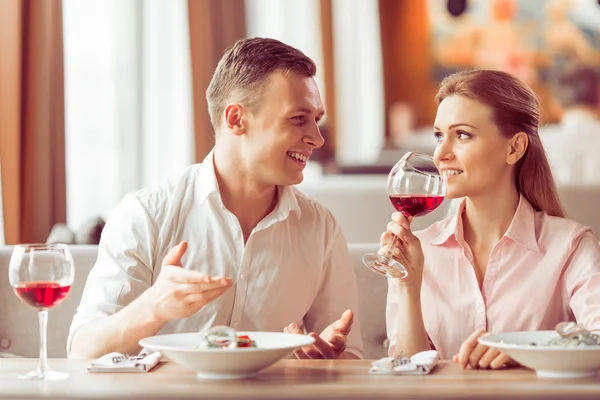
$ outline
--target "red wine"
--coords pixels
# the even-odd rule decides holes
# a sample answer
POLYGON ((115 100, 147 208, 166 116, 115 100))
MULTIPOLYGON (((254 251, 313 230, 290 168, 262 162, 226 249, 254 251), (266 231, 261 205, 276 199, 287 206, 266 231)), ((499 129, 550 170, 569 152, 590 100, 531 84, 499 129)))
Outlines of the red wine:
POLYGON ((50 308, 55 306, 61 302, 67 295, 71 287, 72 286, 62 286, 56 282, 25 282, 14 288, 15 291, 20 300, 26 304, 35 308, 40 309, 50 308))
POLYGON ((389 197, 393 206, 406 217, 411 216, 415 217, 426 215, 435 210, 443 201, 444 197, 437 195, 392 195, 389 197))

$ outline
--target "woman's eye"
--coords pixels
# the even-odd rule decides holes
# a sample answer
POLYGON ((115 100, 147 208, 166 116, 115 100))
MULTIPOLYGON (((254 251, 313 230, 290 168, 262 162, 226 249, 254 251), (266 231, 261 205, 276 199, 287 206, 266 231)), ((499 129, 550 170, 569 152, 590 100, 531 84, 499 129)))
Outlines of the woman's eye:
POLYGON ((291 118, 292 122, 298 125, 304 123, 305 121, 305 117, 303 116, 296 116, 294 117, 291 118))
POLYGON ((462 131, 458 131, 457 134, 458 138, 462 140, 469 139, 472 137, 469 133, 462 131))
POLYGON ((442 139, 443 137, 444 136, 440 133, 442 132, 434 132, 434 138, 438 141, 442 139))

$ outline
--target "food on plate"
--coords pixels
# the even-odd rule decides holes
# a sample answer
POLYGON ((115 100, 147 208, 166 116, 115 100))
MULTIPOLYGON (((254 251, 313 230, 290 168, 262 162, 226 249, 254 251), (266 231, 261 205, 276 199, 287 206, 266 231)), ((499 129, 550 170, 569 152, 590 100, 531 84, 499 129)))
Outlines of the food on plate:
POLYGON ((555 329, 559 335, 550 340, 546 343, 540 344, 533 342, 529 345, 538 346, 544 346, 557 347, 570 348, 590 346, 600 346, 600 335, 592 332, 586 329, 581 325, 571 321, 567 322, 562 322, 556 325, 555 329))
POLYGON ((222 349, 245 348, 257 348, 256 342, 246 335, 237 334, 232 328, 225 326, 216 326, 201 335, 201 340, 198 347, 201 349, 224 348, 222 349))

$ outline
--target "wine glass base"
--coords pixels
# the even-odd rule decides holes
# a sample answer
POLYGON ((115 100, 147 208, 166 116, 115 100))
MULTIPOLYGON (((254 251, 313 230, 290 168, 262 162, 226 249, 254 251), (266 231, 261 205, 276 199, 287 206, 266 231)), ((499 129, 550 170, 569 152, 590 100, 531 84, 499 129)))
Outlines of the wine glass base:
POLYGON ((67 373, 51 370, 46 370, 42 371, 42 370, 37 369, 25 374, 19 374, 18 377, 19 379, 32 380, 60 380, 68 378, 69 374, 67 373))
POLYGON ((402 279, 407 277, 408 273, 404 266, 392 258, 388 257, 378 254, 368 253, 363 256, 363 263, 374 272, 387 277, 392 278, 397 278, 402 279))

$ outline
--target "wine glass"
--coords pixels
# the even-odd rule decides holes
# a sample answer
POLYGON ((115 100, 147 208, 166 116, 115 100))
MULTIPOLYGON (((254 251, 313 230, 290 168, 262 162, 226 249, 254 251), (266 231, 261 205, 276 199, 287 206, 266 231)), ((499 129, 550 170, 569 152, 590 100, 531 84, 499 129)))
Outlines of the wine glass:
MULTIPOLYGON (((387 192, 393 206, 406 217, 415 217, 427 215, 436 209, 443 201, 446 190, 446 177, 440 173, 434 163, 432 156, 414 152, 408 152, 396 163, 388 175, 387 192)), ((366 253, 363 257, 363 263, 373 271, 382 275, 401 279, 408 277, 408 272, 404 266, 393 258, 391 252, 398 237, 394 237, 393 242, 385 254, 366 253)))
POLYGON ((51 370, 47 363, 47 351, 46 344, 48 309, 57 305, 67 297, 74 279, 74 266, 72 256, 66 245, 60 244, 23 244, 14 246, 10 260, 9 269, 9 281, 17 297, 25 304, 38 310, 40 337, 40 359, 37 369, 18 377, 24 379, 34 379, 53 380, 67 378, 68 374, 51 370))

